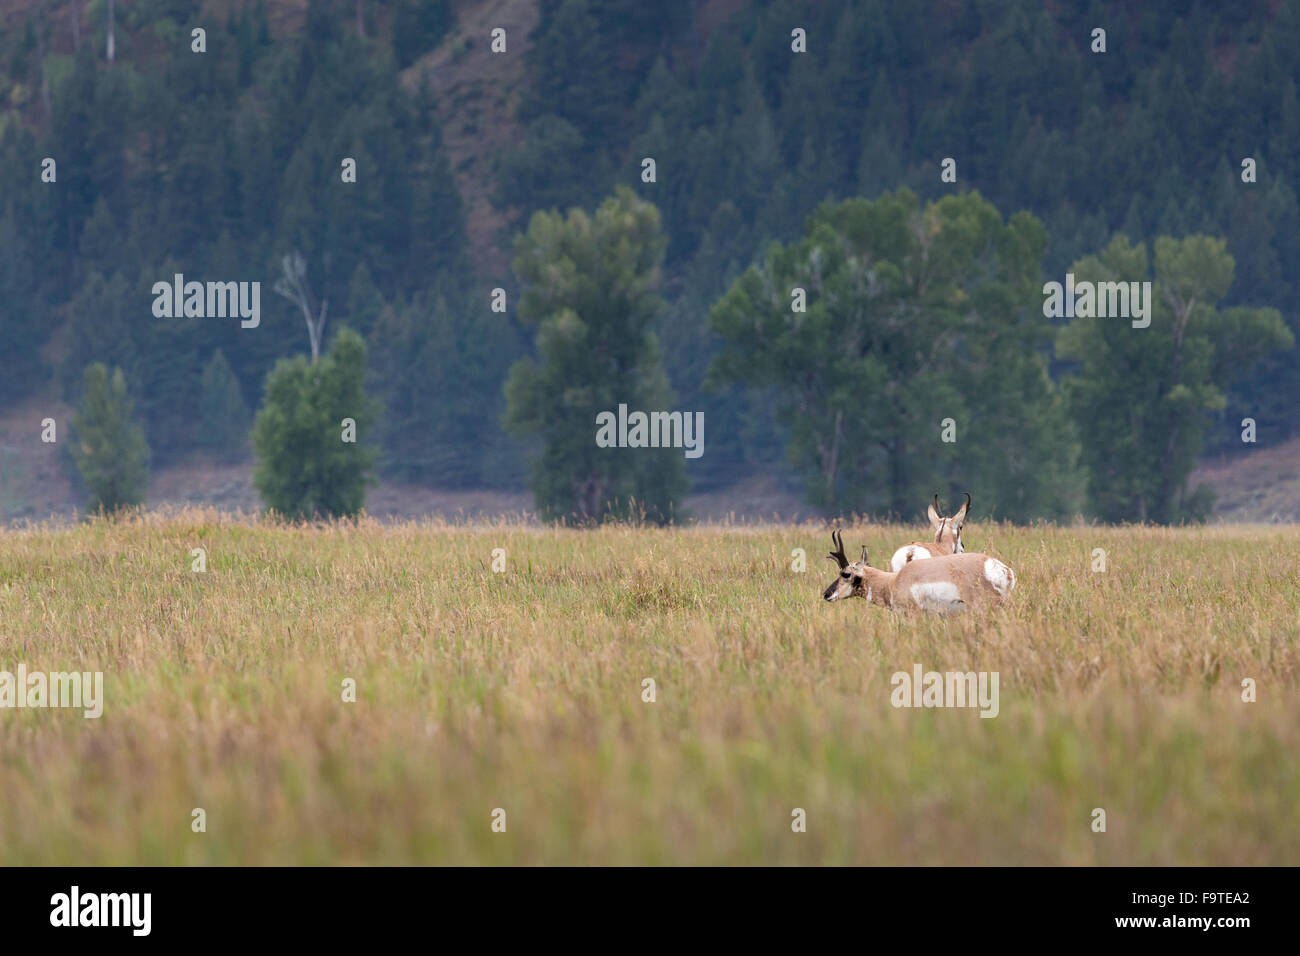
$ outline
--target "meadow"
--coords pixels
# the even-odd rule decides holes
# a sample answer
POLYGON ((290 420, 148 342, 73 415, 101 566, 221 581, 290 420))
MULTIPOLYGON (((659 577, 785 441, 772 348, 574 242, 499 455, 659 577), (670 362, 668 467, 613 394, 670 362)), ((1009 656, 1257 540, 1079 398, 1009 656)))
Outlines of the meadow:
MULTIPOLYGON (((964 544, 1009 562, 1020 578, 1009 605, 953 618, 895 615, 856 599, 827 605, 819 595, 835 574, 826 525, 707 525, 667 529, 614 525, 588 530, 548 528, 511 518, 483 524, 359 522, 292 526, 201 509, 122 520, 0 530, 0 669, 104 671, 105 708, 98 720, 64 709, 0 709, 0 864, 1294 864, 1300 860, 1300 527, 1248 526, 1183 528, 1015 527, 971 520, 964 544), (971 710, 891 707, 891 674, 923 669, 999 672, 1000 711, 990 720, 971 710), (806 832, 792 832, 793 809, 806 811, 806 832), (1093 832, 1094 808, 1106 810, 1106 832, 1093 832), (206 571, 194 572, 192 548, 205 549, 206 571), (1244 678, 1254 679, 1257 700, 1242 701, 1244 678), (1093 549, 1106 550, 1106 570, 1093 571, 1093 549), (505 833, 492 830, 494 809, 505 810, 505 833), (344 679, 355 680, 356 702, 344 701, 344 679), (192 830, 195 808, 204 810, 205 832, 192 830), (654 679, 655 701, 643 701, 644 679, 654 679)), ((853 557, 865 543, 877 568, 921 527, 848 523, 843 538, 853 557)))

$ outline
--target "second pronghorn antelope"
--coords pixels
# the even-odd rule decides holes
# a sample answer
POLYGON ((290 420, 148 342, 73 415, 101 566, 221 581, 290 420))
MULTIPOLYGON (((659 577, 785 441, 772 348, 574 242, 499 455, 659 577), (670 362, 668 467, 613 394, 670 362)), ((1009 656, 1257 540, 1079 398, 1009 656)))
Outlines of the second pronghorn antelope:
POLYGON ((914 560, 963 553, 964 549, 961 540, 961 531, 969 511, 972 497, 966 492, 966 502, 951 516, 945 517, 939 507, 938 494, 934 498, 934 503, 928 507, 927 514, 934 532, 933 542, 912 542, 899 548, 891 558, 890 565, 892 571, 897 572, 905 565, 914 560))
POLYGON ((1016 583, 1016 575, 1006 564, 983 553, 950 554, 907 563, 899 572, 878 570, 868 564, 867 548, 863 546, 861 560, 850 563, 845 555, 842 535, 834 531, 831 536, 838 549, 827 556, 839 563, 839 577, 826 588, 823 597, 828 602, 857 596, 892 610, 917 610, 939 613, 961 612, 971 606, 1005 601, 1016 583))

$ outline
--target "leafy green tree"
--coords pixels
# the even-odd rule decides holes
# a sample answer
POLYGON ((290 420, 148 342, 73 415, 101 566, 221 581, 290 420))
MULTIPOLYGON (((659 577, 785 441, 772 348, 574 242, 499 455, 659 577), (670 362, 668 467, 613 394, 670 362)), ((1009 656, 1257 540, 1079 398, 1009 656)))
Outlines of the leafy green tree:
POLYGON ((264 403, 254 422, 252 440, 258 462, 253 481, 268 508, 290 517, 351 516, 361 511, 375 455, 368 436, 378 413, 376 403, 363 392, 367 353, 361 337, 345 327, 339 331, 326 355, 313 364, 304 356, 280 360, 267 378, 264 403), (344 421, 350 418, 355 424, 351 442, 344 421))
POLYGON ((125 379, 120 369, 114 369, 111 375, 103 363, 93 363, 85 369, 82 404, 72 420, 71 454, 84 483, 89 491, 88 510, 111 512, 138 505, 143 501, 148 485, 150 452, 141 426, 133 417, 133 404, 128 394, 125 379))
POLYGON ((1152 281, 1150 327, 1136 328, 1123 318, 1077 318, 1059 331, 1057 356, 1078 364, 1064 386, 1082 438, 1090 508, 1103 521, 1146 520, 1162 523, 1204 518, 1213 502, 1208 489, 1188 491, 1187 484, 1213 411, 1224 407, 1226 388, 1268 353, 1293 346, 1294 337, 1273 308, 1217 307, 1233 283, 1234 262, 1223 241, 1198 234, 1179 240, 1167 237, 1155 239, 1153 275, 1145 244, 1133 245, 1121 234, 1100 253, 1077 261, 1072 268, 1077 283, 1152 281))
POLYGON ((533 467, 532 484, 539 510, 548 517, 590 520, 628 508, 633 500, 653 520, 669 520, 686 483, 682 449, 602 448, 596 445, 596 417, 602 411, 615 412, 621 402, 631 411, 669 410, 670 392, 652 323, 664 306, 656 291, 665 245, 657 210, 623 186, 591 215, 573 208, 566 217, 556 212, 536 212, 526 233, 516 237, 514 269, 526 284, 518 312, 523 322, 537 325, 537 359, 523 358, 511 368, 506 384, 506 426, 519 436, 539 436, 542 447, 533 467))
POLYGON ((951 196, 925 206, 909 191, 901 190, 872 201, 857 199, 821 206, 807 222, 804 239, 785 247, 773 244, 763 262, 744 273, 713 308, 709 322, 725 343, 709 371, 712 383, 743 382, 777 388, 783 401, 780 416, 791 431, 787 454, 805 474, 811 501, 829 511, 883 511, 911 515, 938 489, 970 490, 986 513, 1016 518, 1067 513, 1072 504, 1074 442, 1062 406, 1046 374, 1045 327, 1037 294, 1044 233, 1036 218, 1019 212, 1005 224, 997 210, 975 193, 951 196))
POLYGON ((241 459, 247 451, 250 416, 236 377, 223 352, 219 348, 204 368, 201 378, 200 445, 210 453, 222 459, 235 460, 241 459))

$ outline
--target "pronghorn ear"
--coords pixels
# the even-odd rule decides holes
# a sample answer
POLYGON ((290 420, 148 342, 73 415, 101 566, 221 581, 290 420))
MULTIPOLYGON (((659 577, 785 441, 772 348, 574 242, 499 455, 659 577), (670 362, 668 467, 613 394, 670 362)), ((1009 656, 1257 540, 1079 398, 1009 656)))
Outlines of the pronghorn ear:
POLYGON ((943 516, 939 504, 938 495, 935 494, 933 504, 929 505, 927 511, 927 517, 931 524, 937 529, 941 522, 943 516))
POLYGON ((952 516, 954 525, 959 529, 962 525, 968 516, 971 503, 971 497, 969 493, 965 493, 966 502, 952 516))

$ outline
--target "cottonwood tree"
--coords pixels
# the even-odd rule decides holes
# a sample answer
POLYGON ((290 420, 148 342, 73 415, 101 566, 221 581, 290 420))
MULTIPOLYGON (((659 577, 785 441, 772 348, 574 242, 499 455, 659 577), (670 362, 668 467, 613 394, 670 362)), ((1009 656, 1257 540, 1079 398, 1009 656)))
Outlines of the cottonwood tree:
POLYGON ((804 238, 787 246, 773 243, 763 261, 743 274, 712 309, 709 322, 725 342, 708 373, 710 383, 744 382, 778 388, 782 400, 780 415, 790 431, 788 455, 806 474, 810 500, 827 511, 887 511, 910 516, 938 489, 955 488, 973 493, 983 513, 1017 518, 1066 513, 1073 505, 1075 442, 1059 397, 1048 378, 1044 348, 1048 341, 1037 290, 1045 232, 1034 217, 1020 212, 1004 223, 998 211, 976 193, 947 197, 924 206, 906 189, 873 200, 855 199, 820 206, 806 223, 804 238), (941 442, 941 422, 955 421, 957 442, 941 442), (803 289, 804 311, 798 311, 795 289, 803 289))
POLYGON ((365 393, 366 351, 363 340, 352 330, 341 327, 325 357, 312 364, 303 356, 280 360, 267 377, 264 402, 254 422, 252 441, 258 460, 253 481, 268 508, 289 517, 350 516, 361 511, 375 456, 369 437, 379 408, 365 393), (344 440, 343 419, 354 420, 356 441, 344 440))
POLYGON ((518 311, 522 322, 537 326, 536 358, 523 358, 511 368, 506 384, 505 425, 516 435, 540 438, 541 447, 532 467, 532 485, 539 511, 551 518, 590 520, 628 508, 633 501, 652 520, 668 520, 686 483, 682 449, 596 447, 596 415, 625 403, 630 410, 668 410, 671 396, 652 323, 664 306, 656 291, 665 247, 658 211, 623 186, 591 215, 580 209, 534 213, 526 233, 516 237, 514 268, 525 285, 518 311))
POLYGON ((1188 491, 1188 479, 1203 443, 1212 412, 1224 406, 1226 389, 1248 373, 1260 358, 1295 342, 1276 308, 1217 307, 1232 285, 1235 264, 1223 240, 1200 235, 1154 240, 1154 274, 1145 243, 1134 246, 1121 234, 1098 254, 1079 260, 1071 268, 1077 282, 1153 280, 1151 326, 1137 330, 1124 318, 1077 318, 1058 332, 1057 356, 1078 364, 1063 384, 1083 441, 1089 507, 1103 521, 1147 520, 1161 523, 1204 519, 1213 504, 1212 492, 1206 487, 1188 491))

